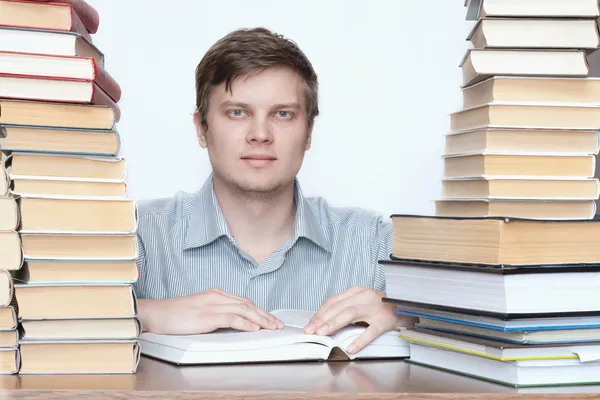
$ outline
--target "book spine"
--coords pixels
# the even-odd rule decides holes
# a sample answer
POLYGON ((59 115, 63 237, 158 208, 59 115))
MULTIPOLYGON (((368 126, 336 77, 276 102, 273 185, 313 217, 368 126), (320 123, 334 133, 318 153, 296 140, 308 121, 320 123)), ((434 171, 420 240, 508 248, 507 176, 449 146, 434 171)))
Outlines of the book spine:
POLYGON ((65 3, 70 4, 75 12, 78 16, 87 31, 91 34, 93 34, 97 32, 99 25, 99 14, 96 9, 95 9, 84 0, 24 0, 27 1, 48 2, 61 3, 65 3))
POLYGON ((97 32, 99 25, 99 15, 97 11, 90 5, 84 0, 61 0, 71 4, 89 33, 93 34, 97 32))
POLYGON ((94 73, 95 77, 94 80, 98 86, 104 90, 108 96, 110 96, 114 102, 120 101, 122 93, 120 86, 118 83, 105 69, 94 62, 94 73))
POLYGON ((90 102, 91 104, 96 105, 111 106, 115 113, 115 122, 119 122, 121 113, 120 108, 112 98, 103 90, 95 82, 93 85, 93 91, 92 96, 90 102))
POLYGON ((92 38, 91 35, 86 28, 82 22, 78 15, 73 9, 73 7, 69 5, 71 9, 71 31, 74 32, 81 34, 84 37, 89 41, 92 42, 92 38))

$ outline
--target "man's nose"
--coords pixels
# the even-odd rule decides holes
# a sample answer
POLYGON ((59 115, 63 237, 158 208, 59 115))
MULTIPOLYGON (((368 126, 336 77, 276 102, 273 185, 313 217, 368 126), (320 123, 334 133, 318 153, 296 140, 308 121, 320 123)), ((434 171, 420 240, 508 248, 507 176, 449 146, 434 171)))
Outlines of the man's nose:
POLYGON ((272 141, 273 137, 270 126, 269 122, 268 117, 258 117, 254 119, 251 128, 248 134, 247 140, 250 142, 260 142, 258 143, 268 142, 272 141))

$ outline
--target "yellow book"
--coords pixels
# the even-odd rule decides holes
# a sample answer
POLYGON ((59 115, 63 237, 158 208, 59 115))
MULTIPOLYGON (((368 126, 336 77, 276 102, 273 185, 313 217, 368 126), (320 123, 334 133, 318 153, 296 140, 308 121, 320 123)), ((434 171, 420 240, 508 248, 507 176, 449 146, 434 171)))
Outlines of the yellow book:
POLYGON ((575 345, 568 344, 564 345, 552 344, 534 345, 507 343, 469 336, 422 328, 408 328, 398 336, 410 343, 417 343, 453 351, 501 361, 541 360, 560 359, 579 359, 583 361, 600 354, 600 343, 579 343, 575 345))

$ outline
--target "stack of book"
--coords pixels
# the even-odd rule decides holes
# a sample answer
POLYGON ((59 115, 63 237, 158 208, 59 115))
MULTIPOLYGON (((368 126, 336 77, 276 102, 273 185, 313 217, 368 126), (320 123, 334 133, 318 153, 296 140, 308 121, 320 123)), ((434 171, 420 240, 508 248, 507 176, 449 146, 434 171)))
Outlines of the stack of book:
POLYGON ((525 2, 502 0, 472 1, 467 6, 476 23, 468 39, 472 45, 461 64, 463 75, 463 109, 451 115, 451 132, 445 138, 443 198, 436 202, 436 215, 393 215, 394 241, 391 259, 379 261, 386 267, 387 301, 397 304, 397 313, 418 317, 417 325, 400 336, 410 342, 412 362, 513 386, 600 384, 600 219, 595 219, 595 202, 598 198, 598 182, 594 177, 600 122, 600 81, 588 77, 587 55, 599 47, 598 18, 600 12, 597 0, 561 0, 525 2))
POLYGON ((136 241, 137 207, 135 201, 127 198, 126 161, 119 156, 120 141, 116 125, 120 118, 121 87, 104 68, 104 55, 93 43, 92 35, 98 28, 99 20, 97 12, 83 0, 64 0, 52 2, 0 0, 0 150, 3 154, 0 169, 0 262, 4 289, 0 293, 0 305, 17 312, 0 314, 0 328, 12 334, 0 337, 0 346, 9 344, 15 348, 12 363, 0 351, 0 373, 135 373, 139 360, 137 304, 132 285, 138 278, 136 241), (18 332, 18 344, 14 343, 14 332, 18 332))
POLYGON ((443 198, 436 202, 436 214, 443 216, 504 216, 557 219, 586 219, 594 216, 599 192, 598 181, 595 177, 595 157, 599 149, 598 130, 600 126, 600 80, 589 77, 588 52, 595 51, 600 45, 597 21, 598 3, 592 0, 557 1, 539 1, 532 5, 497 0, 480 2, 480 16, 468 38, 472 45, 461 63, 463 75, 463 108, 452 114, 450 133, 445 136, 443 198))

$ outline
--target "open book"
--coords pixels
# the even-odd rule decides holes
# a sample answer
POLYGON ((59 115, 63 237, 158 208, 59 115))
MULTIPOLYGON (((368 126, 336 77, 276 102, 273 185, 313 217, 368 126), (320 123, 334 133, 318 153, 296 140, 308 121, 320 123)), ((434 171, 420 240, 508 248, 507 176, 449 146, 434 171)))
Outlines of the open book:
POLYGON ((408 342, 399 338, 399 332, 392 331, 380 336, 363 349, 355 354, 346 354, 345 349, 367 328, 355 325, 348 326, 329 336, 304 334, 304 327, 314 315, 311 311, 291 310, 276 310, 271 313, 279 318, 287 326, 280 330, 261 330, 253 332, 248 332, 226 329, 204 334, 179 336, 157 334, 146 332, 142 333, 139 338, 142 354, 176 364, 254 363, 259 362, 325 360, 345 360, 371 358, 405 358, 409 356, 408 342))

